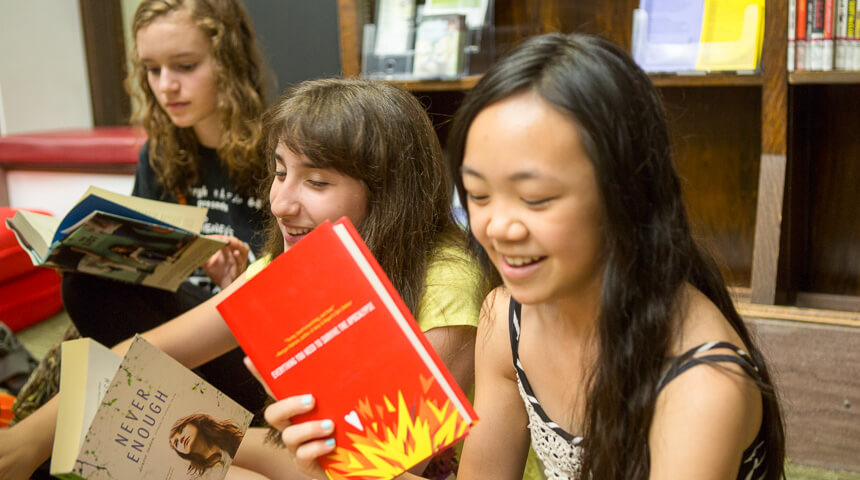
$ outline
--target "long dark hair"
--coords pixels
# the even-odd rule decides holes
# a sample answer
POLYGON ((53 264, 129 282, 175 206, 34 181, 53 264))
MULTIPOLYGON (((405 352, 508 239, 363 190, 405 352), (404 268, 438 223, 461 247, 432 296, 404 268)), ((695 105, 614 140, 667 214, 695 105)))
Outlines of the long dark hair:
MULTIPOLYGON (((209 37, 218 91, 216 107, 222 132, 217 151, 238 189, 247 194, 255 192, 258 182, 265 172, 260 119, 266 104, 265 92, 269 71, 259 52, 250 18, 239 0, 144 0, 138 7, 132 21, 132 38, 135 43, 138 31, 156 19, 175 11, 185 10, 190 14, 192 21, 209 37)), ((158 181, 169 195, 188 195, 199 178, 199 145, 193 130, 176 126, 159 104, 148 84, 146 70, 139 59, 136 44, 130 53, 132 68, 126 80, 126 87, 137 99, 140 106, 135 116, 141 123, 149 137, 149 161, 158 175, 158 181)))
MULTIPOLYGON (((438 247, 445 243, 465 243, 465 235, 455 225, 452 212, 453 184, 447 173, 438 138, 424 109, 413 95, 391 85, 356 79, 324 79, 304 82, 286 91, 264 116, 263 125, 269 161, 268 179, 263 184, 259 197, 267 200, 274 173, 274 151, 279 141, 294 153, 305 156, 317 168, 330 168, 363 182, 369 191, 366 217, 357 229, 411 311, 416 312, 422 294, 427 266, 438 247)), ((269 236, 263 251, 274 255, 283 252, 283 238, 273 216, 267 230, 269 236)))
MULTIPOLYGON (((179 434, 186 425, 191 424, 197 428, 197 438, 217 447, 232 458, 236 453, 244 435, 239 426, 228 420, 219 421, 206 414, 198 413, 181 418, 175 422, 170 432, 170 437, 179 434)), ((207 457, 194 452, 188 453, 179 452, 174 449, 179 456, 189 462, 188 472, 199 477, 208 469, 213 467, 223 461, 223 456, 219 451, 207 457)))
MULTIPOLYGON (((598 479, 645 479, 649 473, 648 435, 653 417, 658 382, 667 362, 673 331, 672 319, 678 315, 681 288, 687 281, 701 291, 716 305, 741 338, 747 350, 761 370, 763 401, 763 427, 766 437, 767 479, 783 476, 784 434, 779 405, 763 358, 734 307, 723 280, 713 261, 698 248, 692 237, 682 199, 680 181, 674 169, 662 98, 647 76, 621 48, 597 36, 550 34, 530 38, 491 68, 471 92, 456 115, 449 139, 450 171, 456 180, 463 205, 467 205, 460 173, 467 134, 476 115, 487 106, 521 92, 534 90, 548 103, 567 113, 577 126, 585 150, 594 168, 605 214, 603 227, 605 266, 597 331, 598 356, 589 375, 584 432, 583 474, 598 479)), ((484 265, 490 265, 485 252, 480 252, 484 265)))

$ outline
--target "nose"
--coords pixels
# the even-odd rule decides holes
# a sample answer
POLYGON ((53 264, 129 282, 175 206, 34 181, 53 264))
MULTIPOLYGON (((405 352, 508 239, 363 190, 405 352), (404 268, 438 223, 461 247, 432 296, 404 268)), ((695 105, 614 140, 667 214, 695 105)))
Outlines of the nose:
POLYGON ((166 68, 162 68, 158 80, 158 85, 159 91, 164 92, 168 92, 178 90, 179 83, 177 78, 170 69, 166 68))
POLYGON ((272 186, 270 194, 270 202, 272 214, 278 218, 283 218, 298 215, 301 209, 301 204, 299 200, 299 196, 298 187, 288 180, 280 181, 276 179, 272 186))
POLYGON ((493 240, 502 241, 517 241, 525 239, 528 233, 525 225, 521 220, 517 218, 514 212, 508 211, 502 211, 498 209, 490 213, 486 226, 486 235, 493 240))

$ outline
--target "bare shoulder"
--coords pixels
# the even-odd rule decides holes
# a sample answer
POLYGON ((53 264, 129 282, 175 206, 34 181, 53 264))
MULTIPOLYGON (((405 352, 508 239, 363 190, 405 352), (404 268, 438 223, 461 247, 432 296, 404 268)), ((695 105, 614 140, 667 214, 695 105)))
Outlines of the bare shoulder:
POLYGON ((762 423, 762 408, 761 395, 756 384, 748 377, 735 369, 733 364, 727 364, 725 369, 719 366, 699 365, 689 369, 669 383, 660 394, 657 399, 649 440, 653 478, 735 478, 743 452, 755 439, 762 423))
POLYGON ((696 288, 688 284, 683 288, 682 295, 679 321, 674 344, 670 353, 674 355, 679 355, 691 349, 708 342, 728 342, 743 349, 743 343, 740 337, 720 310, 709 298, 696 288))
POLYGON ((510 299, 510 295, 504 287, 497 287, 488 294, 483 303, 480 316, 476 341, 476 361, 484 360, 486 365, 492 365, 494 370, 500 368, 504 370, 506 376, 513 378, 513 368, 506 368, 511 365, 511 359, 510 340, 508 324, 508 311, 510 299))
MULTIPOLYGON (((762 399, 758 384, 737 364, 724 358, 741 358, 731 349, 718 348, 698 352, 691 357, 701 359, 715 355, 722 357, 719 361, 695 365, 673 378, 658 395, 649 440, 651 450, 654 478, 728 478, 736 474, 743 451, 755 438, 762 423, 762 399)), ((709 342, 726 342, 744 350, 741 339, 717 307, 704 294, 687 285, 681 315, 680 330, 672 347, 671 355, 676 356, 709 342)))

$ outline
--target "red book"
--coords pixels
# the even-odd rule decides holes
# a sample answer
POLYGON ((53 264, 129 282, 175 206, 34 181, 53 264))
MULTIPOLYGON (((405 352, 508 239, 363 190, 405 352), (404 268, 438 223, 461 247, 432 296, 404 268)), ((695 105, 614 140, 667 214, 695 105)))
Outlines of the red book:
POLYGON ((381 479, 394 477, 463 438, 478 419, 469 402, 419 328, 412 315, 348 219, 342 218, 333 224, 325 221, 216 307, 276 398, 313 393, 317 408, 295 420, 331 419, 335 425, 336 450, 319 460, 331 479, 381 479))

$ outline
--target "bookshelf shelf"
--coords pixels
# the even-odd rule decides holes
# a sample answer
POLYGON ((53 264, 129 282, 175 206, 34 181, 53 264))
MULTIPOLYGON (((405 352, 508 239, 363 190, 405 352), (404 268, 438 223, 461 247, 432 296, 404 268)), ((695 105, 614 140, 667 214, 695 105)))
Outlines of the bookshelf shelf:
POLYGON ((399 87, 405 90, 416 92, 441 92, 450 91, 454 92, 468 90, 474 87, 480 79, 482 75, 471 75, 455 79, 447 80, 388 80, 385 82, 399 87))
POLYGON ((794 85, 809 84, 860 84, 860 71, 830 71, 826 72, 816 71, 795 71, 789 73, 789 83, 794 85))
POLYGON ((716 73, 697 75, 659 74, 650 74, 649 76, 656 87, 691 87, 702 86, 706 87, 713 86, 761 86, 763 82, 762 77, 759 73, 747 74, 728 73, 716 73))
MULTIPOLYGON (((760 74, 713 73, 715 74, 691 75, 665 74, 650 74, 649 76, 654 84, 659 87, 712 87, 735 86, 762 86, 762 78, 760 74)), ((386 82, 392 84, 409 91, 418 92, 439 92, 450 91, 454 92, 468 90, 474 87, 480 79, 482 75, 472 75, 450 80, 387 80, 386 82)))

